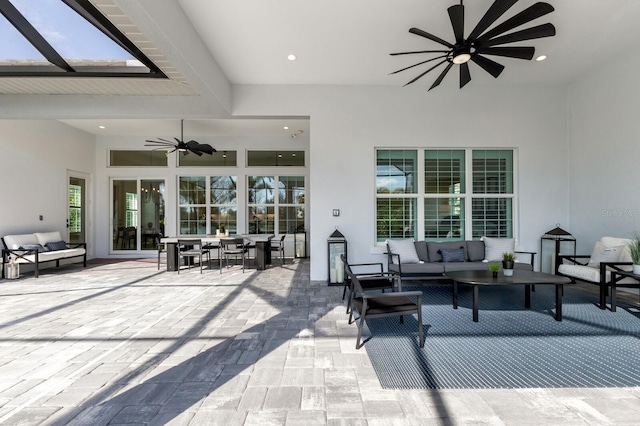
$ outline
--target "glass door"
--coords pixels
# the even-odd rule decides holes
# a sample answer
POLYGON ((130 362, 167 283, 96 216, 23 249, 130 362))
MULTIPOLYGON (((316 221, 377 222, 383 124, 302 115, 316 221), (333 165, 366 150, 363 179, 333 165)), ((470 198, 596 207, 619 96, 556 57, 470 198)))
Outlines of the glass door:
POLYGON ((164 201, 165 185, 164 180, 141 180, 140 185, 140 196, 141 238, 141 250, 156 250, 161 238, 164 234, 165 205, 164 201))
POLYGON ((74 176, 69 176, 68 181, 68 214, 67 221, 68 237, 67 241, 71 243, 83 243, 87 242, 86 235, 86 197, 86 179, 74 176))
POLYGON ((112 184, 112 251, 121 251, 156 250, 157 245, 164 234, 165 207, 164 198, 165 184, 164 180, 154 179, 113 179, 112 184))

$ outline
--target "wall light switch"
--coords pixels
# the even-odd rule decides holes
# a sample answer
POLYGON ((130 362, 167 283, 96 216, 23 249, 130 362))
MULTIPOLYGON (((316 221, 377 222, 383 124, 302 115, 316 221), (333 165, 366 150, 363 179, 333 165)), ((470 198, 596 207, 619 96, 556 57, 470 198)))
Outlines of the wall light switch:
POLYGON ((42 221, 43 221, 43 215, 39 215, 39 220, 42 221))
POLYGON ((333 216, 336 217, 340 216, 340 210, 338 209, 333 209, 333 216))

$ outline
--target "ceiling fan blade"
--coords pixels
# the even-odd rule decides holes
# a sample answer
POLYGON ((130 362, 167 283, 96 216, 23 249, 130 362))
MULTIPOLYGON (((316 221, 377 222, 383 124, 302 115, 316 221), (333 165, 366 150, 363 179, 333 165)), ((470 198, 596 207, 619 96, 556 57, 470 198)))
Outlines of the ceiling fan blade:
POLYGON ((460 65, 460 88, 462 88, 468 83, 472 80, 471 79, 468 63, 469 62, 466 62, 460 65))
POLYGON ((519 0, 496 0, 487 11, 472 31, 468 37, 468 40, 474 41, 480 35, 488 28, 498 19, 510 8, 519 0))
POLYGON ((423 51, 414 51, 404 52, 390 53, 391 56, 404 55, 414 54, 429 53, 443 53, 450 52, 447 50, 425 50, 423 51))
POLYGON ((552 36, 556 34, 555 28, 552 24, 548 23, 508 34, 483 42, 480 47, 488 47, 508 43, 523 41, 552 36))
POLYGON ((212 152, 217 152, 211 145, 207 144, 202 144, 194 140, 190 141, 186 143, 187 148, 191 150, 193 152, 197 151, 201 153, 205 153, 211 155, 214 153, 212 152))
POLYGON ((416 77, 404 85, 403 87, 413 83, 425 75, 432 70, 436 68, 447 61, 446 59, 442 61, 430 68, 426 71, 416 77))
POLYGON ((443 45, 449 48, 453 49, 454 45, 438 37, 417 28, 414 27, 409 30, 409 32, 426 38, 443 45))
POLYGON ((462 43, 464 40, 464 6, 461 4, 452 6, 447 9, 453 29, 454 35, 457 43, 462 43))
POLYGON ((549 3, 538 2, 497 26, 487 32, 478 38, 477 39, 478 42, 491 39, 508 31, 531 21, 554 11, 554 9, 549 3))
POLYGON ((150 140, 146 140, 146 142, 154 144, 157 144, 155 145, 144 145, 147 146, 155 146, 159 145, 163 146, 172 147, 176 145, 173 143, 161 141, 150 140))
POLYGON ((436 87, 441 83, 445 76, 453 66, 453 62, 450 62, 448 65, 442 72, 436 80, 428 90, 429 91, 436 87))
POLYGON ((389 74, 395 74, 422 64, 439 59, 446 58, 447 56, 448 55, 443 55, 441 56, 440 56, 423 61, 407 67, 398 70, 391 73, 389 74))
POLYGON ((504 69, 504 66, 492 60, 476 54, 471 57, 472 62, 473 61, 482 68, 490 74, 495 78, 499 76, 504 69))
POLYGON ((477 49, 477 53, 487 55, 492 55, 499 56, 522 59, 531 60, 535 53, 535 47, 493 47, 487 48, 485 47, 477 49))
POLYGON ((188 149, 188 151, 192 152, 197 155, 200 156, 204 155, 203 154, 201 151, 194 149, 188 149))
POLYGON ((157 139, 159 140, 167 143, 174 144, 175 144, 175 143, 166 139, 160 138, 157 139))

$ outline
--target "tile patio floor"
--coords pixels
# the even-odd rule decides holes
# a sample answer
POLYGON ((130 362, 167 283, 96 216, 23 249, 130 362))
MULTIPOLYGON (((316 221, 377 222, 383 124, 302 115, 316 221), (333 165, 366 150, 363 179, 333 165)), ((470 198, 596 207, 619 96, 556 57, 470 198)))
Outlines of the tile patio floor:
POLYGON ((197 269, 178 274, 156 270, 155 260, 129 260, 114 262, 93 262, 86 268, 74 266, 45 270, 38 280, 29 272, 16 281, 0 281, 0 425, 117 425, 121 424, 260 425, 629 425, 640 425, 640 388, 484 390, 382 390, 364 349, 355 350, 355 325, 348 325, 341 297, 342 289, 309 280, 309 262, 298 260, 263 271, 207 270, 201 275, 197 269))

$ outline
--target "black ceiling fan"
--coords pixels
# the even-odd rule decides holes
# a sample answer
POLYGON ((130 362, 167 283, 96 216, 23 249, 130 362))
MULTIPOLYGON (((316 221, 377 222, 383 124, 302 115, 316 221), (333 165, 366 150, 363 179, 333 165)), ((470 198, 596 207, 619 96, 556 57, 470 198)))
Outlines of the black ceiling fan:
POLYGON ((513 16, 493 28, 489 29, 505 12, 519 0, 495 0, 488 10, 468 36, 464 39, 464 6, 462 0, 459 4, 447 8, 455 38, 455 43, 450 43, 436 36, 414 27, 408 31, 447 47, 445 50, 431 50, 391 53, 392 56, 428 53, 442 53, 440 55, 390 73, 395 74, 423 64, 441 59, 441 61, 405 84, 405 86, 413 83, 431 71, 443 64, 448 64, 429 89, 430 90, 438 86, 455 63, 460 66, 460 88, 464 87, 471 79, 468 61, 472 61, 497 79, 505 67, 485 56, 490 55, 530 60, 534 57, 535 47, 516 46, 508 47, 500 46, 505 44, 553 36, 556 32, 554 26, 548 23, 513 32, 508 32, 531 21, 554 11, 553 7, 549 3, 538 2, 513 16))
POLYGON ((181 120, 181 135, 180 139, 174 137, 175 142, 160 138, 157 138, 160 140, 146 140, 147 144, 144 145, 155 147, 155 149, 159 149, 174 148, 170 152, 179 151, 186 155, 191 152, 201 157, 205 153, 210 155, 218 151, 209 144, 202 144, 194 140, 184 142, 184 120, 181 120))

